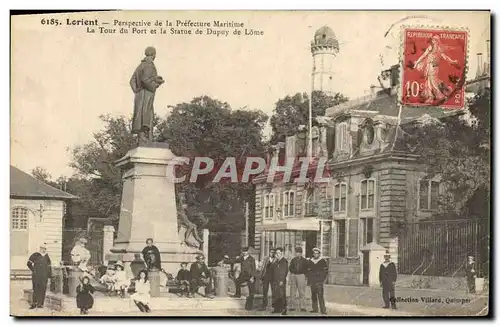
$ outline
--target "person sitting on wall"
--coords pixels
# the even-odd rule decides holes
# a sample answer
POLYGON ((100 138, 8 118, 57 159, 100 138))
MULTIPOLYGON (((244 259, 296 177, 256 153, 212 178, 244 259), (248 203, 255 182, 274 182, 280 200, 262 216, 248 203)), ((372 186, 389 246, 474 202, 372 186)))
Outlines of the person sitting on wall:
POLYGON ((142 251, 142 256, 148 270, 150 271, 154 270, 161 271, 161 258, 159 249, 153 244, 153 239, 149 237, 146 241, 146 246, 142 251))
POLYGON ((190 269, 191 275, 191 293, 193 297, 198 291, 199 287, 204 286, 205 288, 205 296, 209 298, 213 298, 211 291, 212 287, 212 283, 211 274, 207 266, 204 261, 205 258, 203 254, 199 254, 196 258, 196 262, 192 264, 190 269))
POLYGON ((88 273, 90 272, 90 270, 87 265, 90 260, 91 256, 90 251, 84 247, 87 242, 88 241, 84 238, 80 238, 80 239, 76 241, 75 245, 71 251, 71 256, 73 264, 81 271, 88 273))
POLYGON ((191 295, 189 291, 189 287, 191 282, 191 273, 189 269, 188 268, 188 263, 186 262, 182 262, 181 264, 181 268, 178 272, 176 279, 177 282, 180 286, 181 291, 180 296, 182 297, 184 296, 191 297, 191 295))
POLYGON ((111 295, 115 292, 115 287, 116 279, 115 270, 113 266, 108 266, 106 273, 101 277, 99 281, 106 286, 108 294, 111 295))

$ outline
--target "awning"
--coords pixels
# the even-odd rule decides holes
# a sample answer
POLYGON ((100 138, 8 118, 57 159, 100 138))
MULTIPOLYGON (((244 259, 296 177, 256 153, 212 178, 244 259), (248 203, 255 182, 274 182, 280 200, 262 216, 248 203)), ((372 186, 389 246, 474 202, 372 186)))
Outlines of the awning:
POLYGON ((318 219, 313 218, 299 219, 295 219, 291 218, 291 219, 274 222, 266 222, 256 225, 256 231, 287 231, 291 230, 304 231, 320 231, 320 227, 318 219))

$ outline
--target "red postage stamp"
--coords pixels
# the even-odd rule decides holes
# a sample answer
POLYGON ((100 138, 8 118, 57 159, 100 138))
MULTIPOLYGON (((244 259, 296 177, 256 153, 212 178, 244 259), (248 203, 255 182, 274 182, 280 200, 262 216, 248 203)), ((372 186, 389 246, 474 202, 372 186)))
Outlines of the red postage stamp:
POLYGON ((404 28, 403 33, 402 83, 401 96, 402 105, 417 106, 436 106, 446 109, 459 109, 464 107, 464 86, 467 72, 468 52, 468 32, 463 30, 412 28, 404 28))

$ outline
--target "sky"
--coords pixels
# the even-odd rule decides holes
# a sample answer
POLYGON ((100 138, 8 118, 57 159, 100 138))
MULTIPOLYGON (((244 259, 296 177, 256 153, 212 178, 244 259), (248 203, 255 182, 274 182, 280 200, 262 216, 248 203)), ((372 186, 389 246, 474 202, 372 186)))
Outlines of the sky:
POLYGON ((11 75, 11 164, 27 172, 38 166, 47 169, 54 179, 61 175, 69 176, 74 172, 68 165, 72 157, 66 149, 92 141, 92 134, 103 127, 98 117, 103 114, 132 116, 133 94, 129 85, 130 77, 142 58, 146 47, 152 45, 157 49, 156 67, 166 82, 156 93, 155 110, 161 116, 169 115, 168 107, 202 95, 207 95, 229 103, 233 108, 259 109, 272 116, 275 101, 287 95, 310 91, 312 60, 310 45, 315 31, 325 24, 332 28, 340 44, 340 50, 335 60, 337 74, 334 81, 334 89, 351 98, 366 95, 381 70, 398 62, 401 24, 465 27, 469 30, 469 53, 470 59, 469 78, 475 75, 478 51, 486 54, 486 44, 490 29, 488 12, 428 12, 300 11, 158 12, 107 12, 50 16, 66 22, 66 18, 77 19, 98 19, 102 22, 150 20, 234 21, 244 23, 246 28, 263 31, 265 35, 217 37, 213 35, 89 34, 83 26, 49 26, 40 24, 42 16, 24 16, 12 17, 11 75))

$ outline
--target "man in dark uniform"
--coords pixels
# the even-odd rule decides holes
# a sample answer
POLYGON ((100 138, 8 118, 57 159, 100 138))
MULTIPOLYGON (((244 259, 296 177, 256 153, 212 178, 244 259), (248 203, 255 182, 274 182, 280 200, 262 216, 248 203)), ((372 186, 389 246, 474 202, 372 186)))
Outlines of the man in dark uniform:
POLYGON ((161 258, 159 250, 153 243, 153 239, 149 237, 146 241, 146 246, 142 251, 142 253, 143 259, 146 264, 148 270, 161 270, 161 258))
POLYGON ((395 294, 395 283, 397 279, 397 273, 395 264, 390 260, 390 256, 387 252, 384 256, 384 262, 381 264, 379 274, 379 279, 382 289, 382 295, 384 303, 384 308, 389 308, 396 309, 395 294))
POLYGON ((318 303, 321 314, 325 315, 327 314, 324 297, 324 283, 328 275, 328 265, 325 259, 321 257, 321 250, 315 247, 312 251, 313 251, 313 257, 309 261, 307 268, 307 279, 311 289, 312 308, 311 312, 316 313, 318 312, 318 303))
POLYGON ((29 258, 27 265, 32 273, 32 284, 33 290, 32 303, 29 309, 39 308, 43 308, 47 287, 48 279, 52 277, 51 261, 46 251, 46 243, 40 245, 40 251, 32 254, 29 258))
POLYGON ((239 276, 235 280, 236 292, 234 297, 241 298, 241 287, 245 282, 248 287, 249 293, 246 302, 245 309, 249 310, 253 310, 253 306, 255 291, 255 282, 256 266, 255 259, 249 255, 248 247, 244 247, 242 250, 242 254, 240 262, 241 266, 241 271, 239 276))
POLYGON ((191 273, 191 295, 193 296, 198 292, 199 287, 204 286, 205 288, 205 296, 212 299, 214 298, 211 292, 212 288, 212 281, 211 274, 207 266, 204 261, 204 255, 200 254, 196 258, 197 261, 191 265, 190 271, 191 273))
POLYGON ((472 256, 468 256, 468 261, 466 267, 466 276, 469 293, 474 294, 475 292, 475 280, 477 276, 475 265, 474 257, 472 256))
MULTIPOLYGON (((268 295, 269 289, 272 284, 273 269, 274 267, 273 263, 275 262, 275 249, 271 248, 270 251, 269 257, 267 257, 263 260, 262 265, 261 277, 263 289, 263 304, 260 310, 265 311, 268 305, 268 295)), ((273 291, 272 286, 271 289, 273 291)))
POLYGON ((288 262, 283 256, 283 248, 276 248, 276 260, 273 266, 273 273, 272 277, 273 283, 273 296, 274 308, 273 313, 280 313, 285 316, 287 312, 286 289, 286 279, 288 272, 288 262))

